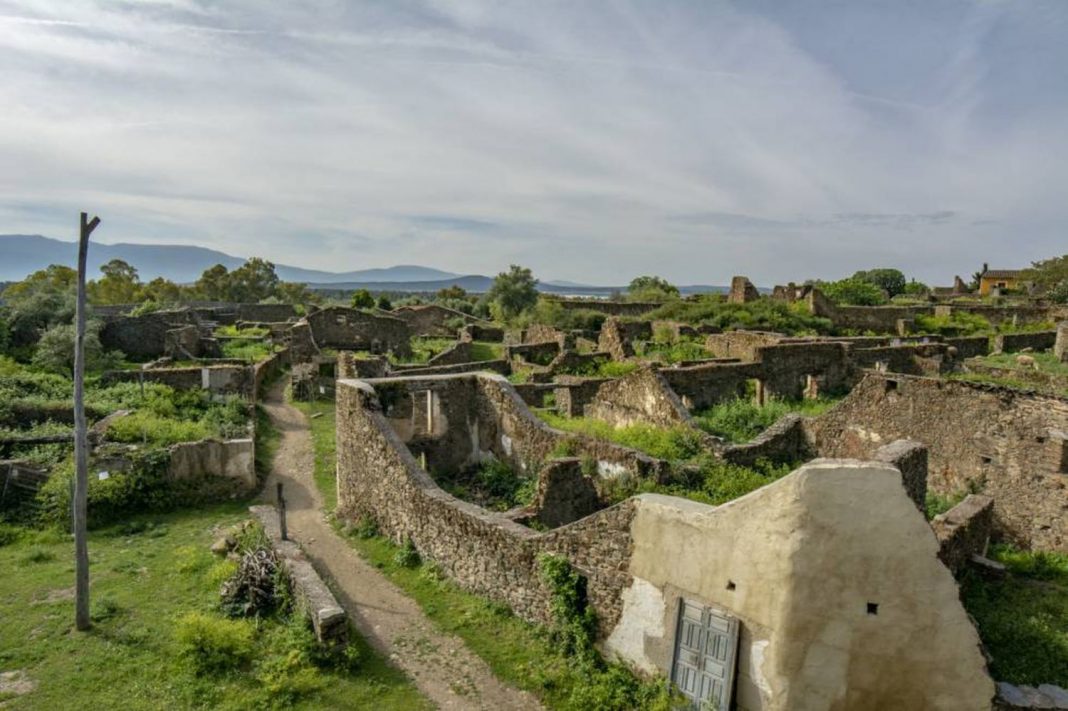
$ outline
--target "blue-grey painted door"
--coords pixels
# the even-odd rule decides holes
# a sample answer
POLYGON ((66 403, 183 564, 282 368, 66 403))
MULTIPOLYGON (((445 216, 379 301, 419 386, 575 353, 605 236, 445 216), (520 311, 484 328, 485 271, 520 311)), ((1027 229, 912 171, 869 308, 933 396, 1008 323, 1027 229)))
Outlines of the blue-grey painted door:
POLYGON ((690 700, 694 709, 725 711, 730 708, 734 680, 739 628, 737 619, 726 614, 680 598, 680 604, 672 672, 672 680, 686 698, 690 700))

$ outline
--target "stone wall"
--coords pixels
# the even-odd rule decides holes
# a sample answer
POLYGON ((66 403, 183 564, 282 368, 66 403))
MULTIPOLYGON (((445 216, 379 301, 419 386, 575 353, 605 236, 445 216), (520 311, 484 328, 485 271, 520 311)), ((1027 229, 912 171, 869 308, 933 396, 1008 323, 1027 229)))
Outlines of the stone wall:
POLYGON ((237 319, 244 321, 267 322, 275 323, 284 322, 297 317, 296 308, 291 304, 260 304, 242 303, 236 305, 237 319))
POLYGON ((487 325, 480 323, 469 323, 460 330, 459 337, 460 341, 474 341, 499 343, 504 341, 505 335, 504 329, 495 326, 487 325))
MULTIPOLYGON (((884 463, 817 462, 725 506, 715 507, 658 495, 641 495, 549 532, 538 532, 443 492, 418 465, 390 411, 411 389, 411 381, 341 381, 338 396, 338 517, 347 521, 368 515, 395 542, 411 541, 420 554, 465 588, 509 605, 524 620, 549 622, 549 593, 537 572, 540 553, 563 555, 588 579, 589 603, 596 613, 605 651, 640 669, 664 674, 670 670, 680 600, 712 606, 735 617, 742 625, 737 702, 744 709, 793 709, 820 699, 826 707, 955 709, 984 707, 993 695, 976 633, 961 606, 952 577, 936 556, 938 545, 929 527, 903 491, 900 472, 884 463), (820 664, 796 663, 816 653, 820 664)), ((523 408, 504 382, 470 377, 446 384, 442 397, 459 400, 455 386, 486 402, 436 414, 448 418, 468 413, 480 418, 486 404, 498 419, 495 440, 515 447, 536 435, 521 436, 513 420, 523 408)), ((468 426, 467 441, 491 434, 468 426)))
POLYGON ((1026 348, 1036 351, 1044 351, 1054 348, 1056 340, 1057 331, 1049 331, 1029 332, 1005 334, 999 334, 994 337, 994 350, 1002 352, 1017 352, 1026 348))
POLYGON ((584 416, 586 406, 595 396, 602 384, 610 381, 606 378, 573 376, 560 376, 555 379, 554 397, 557 413, 569 417, 579 417, 584 416))
POLYGON ((897 440, 881 447, 873 453, 873 460, 892 465, 901 472, 903 485, 909 498, 914 502, 918 510, 926 516, 926 504, 928 469, 928 450, 922 443, 908 440, 897 440))
POLYGON ((288 363, 288 350, 286 349, 274 353, 267 358, 252 365, 253 377, 253 383, 252 392, 257 399, 265 394, 266 384, 281 375, 288 363))
POLYGON ((604 631, 612 628, 621 610, 620 593, 630 581, 625 569, 630 550, 629 525, 633 507, 627 502, 598 512, 579 521, 543 534, 503 517, 443 492, 422 469, 383 413, 373 387, 363 381, 341 381, 338 392, 338 517, 351 522, 365 515, 376 521, 381 531, 396 542, 411 541, 423 557, 436 563, 449 577, 468 590, 509 605, 519 616, 531 621, 548 623, 550 594, 539 574, 537 559, 540 553, 564 554, 587 577, 589 598, 604 631))
POLYGON ((430 358, 427 363, 428 366, 453 365, 465 363, 470 363, 474 361, 472 342, 458 341, 443 351, 430 358))
POLYGON ((340 350, 367 351, 379 354, 389 352, 402 356, 410 355, 411 328, 404 320, 390 316, 383 316, 355 309, 339 307, 328 307, 306 317, 315 344, 320 348, 332 348, 340 350))
POLYGON ((1000 536, 1028 548, 1068 552, 1068 511, 1065 507, 1068 471, 1068 399, 973 383, 869 372, 843 402, 810 423, 812 437, 820 456, 864 457, 883 444, 900 438, 922 442, 929 450, 928 490, 946 497, 977 490, 994 498, 995 531, 1000 536))
POLYGON ((934 315, 934 306, 838 306, 824 296, 819 289, 812 289, 807 296, 807 302, 813 315, 830 319, 835 328, 859 331, 872 331, 876 333, 898 333, 898 321, 913 321, 918 314, 934 315))
POLYGON ((1068 363, 1068 322, 1062 322, 1058 324, 1054 348, 1054 353, 1060 362, 1064 363, 1068 363))
POLYGON ((756 350, 760 347, 777 343, 785 339, 785 335, 772 332, 737 330, 707 336, 705 346, 714 357, 721 358, 734 358, 744 361, 752 361, 756 359, 756 350))
POLYGON ((251 400, 255 399, 257 384, 252 366, 244 365, 213 365, 198 367, 170 367, 123 371, 109 371, 101 378, 104 385, 119 382, 134 382, 159 383, 170 386, 176 390, 205 390, 214 395, 237 395, 251 400))
POLYGON ((942 339, 944 343, 949 346, 957 349, 957 359, 963 359, 988 355, 990 351, 990 338, 987 336, 973 336, 969 337, 955 337, 942 339))
POLYGON ((529 363, 546 366, 554 360, 562 351, 560 344, 555 341, 537 343, 506 345, 504 349, 504 355, 506 360, 518 359, 529 363))
POLYGON ((410 367, 392 366, 389 373, 396 376, 416 376, 423 377, 435 375, 442 375, 466 373, 488 372, 507 375, 512 372, 510 362, 502 359, 497 360, 471 362, 448 365, 419 366, 414 364, 410 367))
POLYGON ((227 441, 208 440, 175 444, 170 447, 170 462, 168 466, 168 476, 174 480, 193 479, 204 477, 218 477, 236 480, 247 491, 254 490, 257 485, 254 456, 254 441, 250 439, 236 439, 227 441))
POLYGON ((727 446, 721 451, 721 456, 725 461, 744 466, 753 466, 759 460, 766 460, 776 463, 786 463, 793 464, 811 459, 813 455, 811 445, 808 440, 803 418, 795 413, 784 416, 750 442, 727 446))
POLYGON ((935 517, 930 523, 940 543, 939 559, 956 574, 960 573, 974 556, 985 556, 993 527, 993 501, 991 497, 971 494, 967 496, 962 502, 948 511, 935 517))
POLYGON ((106 321, 100 332, 100 342, 106 350, 120 350, 133 360, 150 360, 164 355, 166 350, 167 332, 175 328, 186 325, 198 325, 197 317, 190 309, 168 311, 161 311, 135 316, 119 316, 106 321))
POLYGON ((449 322, 460 322, 467 324, 478 322, 484 325, 489 325, 480 319, 465 313, 436 304, 404 306, 393 309, 388 315, 405 321, 413 335, 450 338, 456 338, 458 328, 455 323, 449 326, 449 322))
POLYGON ((731 286, 727 298, 727 303, 742 304, 759 300, 760 296, 759 292, 746 276, 733 276, 731 286))
POLYGON ((585 416, 604 421, 615 427, 625 427, 637 424, 648 424, 659 427, 672 427, 693 422, 689 412, 664 378, 651 367, 644 366, 622 378, 603 382, 584 409, 585 416))
POLYGON ((625 322, 615 318, 608 318, 602 326, 599 336, 597 350, 609 353, 616 360, 621 361, 632 357, 636 354, 633 345, 635 341, 650 340, 653 332, 651 323, 646 321, 634 322, 625 322))

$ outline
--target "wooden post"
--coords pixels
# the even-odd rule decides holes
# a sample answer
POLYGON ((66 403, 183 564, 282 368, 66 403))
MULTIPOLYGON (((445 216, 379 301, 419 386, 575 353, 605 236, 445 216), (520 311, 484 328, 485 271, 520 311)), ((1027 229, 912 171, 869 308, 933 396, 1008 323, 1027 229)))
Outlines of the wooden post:
POLYGON ((76 574, 75 589, 76 629, 83 631, 91 627, 89 596, 89 563, 87 541, 88 433, 84 401, 84 381, 85 359, 84 344, 86 328, 86 267, 89 238, 100 222, 98 216, 89 220, 86 212, 80 214, 80 226, 76 315, 76 332, 74 366, 75 470, 73 516, 76 574))
POLYGON ((277 496, 280 527, 281 540, 288 540, 288 536, 286 516, 286 505, 283 493, 283 483, 279 482, 277 484, 277 496))

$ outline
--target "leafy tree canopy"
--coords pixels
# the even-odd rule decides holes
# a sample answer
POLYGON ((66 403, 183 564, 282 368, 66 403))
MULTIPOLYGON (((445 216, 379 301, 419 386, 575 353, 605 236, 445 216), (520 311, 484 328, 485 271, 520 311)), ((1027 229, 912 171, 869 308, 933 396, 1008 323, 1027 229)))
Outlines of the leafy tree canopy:
POLYGON ((531 270, 517 265, 511 265, 509 271, 498 274, 487 294, 488 300, 495 317, 503 321, 509 321, 534 307, 538 301, 537 280, 533 276, 531 270))
POLYGON ((891 268, 879 268, 870 270, 856 272, 852 278, 868 282, 885 291, 890 298, 905 292, 906 278, 900 270, 891 268))
POLYGON ((376 302, 374 298, 367 289, 359 289, 353 292, 351 300, 351 307, 358 309, 365 309, 374 308, 376 302))
POLYGON ((628 287, 628 298, 633 301, 664 301, 681 296, 678 288, 659 276, 639 276, 632 280, 628 287))

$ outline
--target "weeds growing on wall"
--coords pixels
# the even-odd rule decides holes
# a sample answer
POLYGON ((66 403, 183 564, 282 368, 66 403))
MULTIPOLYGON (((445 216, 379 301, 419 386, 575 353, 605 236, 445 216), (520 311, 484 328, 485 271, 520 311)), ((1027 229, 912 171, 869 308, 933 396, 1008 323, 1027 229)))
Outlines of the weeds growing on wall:
POLYGON ((549 639, 558 651, 572 662, 575 672, 585 681, 573 689, 564 708, 617 710, 632 709, 670 709, 678 699, 671 694, 669 686, 663 681, 642 681, 622 665, 606 663, 596 649, 597 618, 588 601, 586 579, 577 573, 565 557, 542 553, 538 559, 540 577, 551 592, 550 606, 552 621, 549 631, 549 639))

